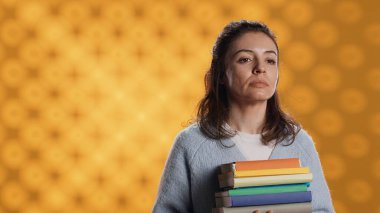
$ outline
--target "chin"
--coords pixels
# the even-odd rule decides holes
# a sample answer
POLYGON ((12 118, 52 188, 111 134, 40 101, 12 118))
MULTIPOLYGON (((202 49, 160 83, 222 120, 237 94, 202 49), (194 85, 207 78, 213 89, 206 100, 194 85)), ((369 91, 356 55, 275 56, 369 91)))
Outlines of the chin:
POLYGON ((246 100, 250 100, 248 101, 252 103, 255 102, 264 102, 268 100, 270 98, 262 97, 251 97, 246 100))
POLYGON ((251 95, 250 95, 249 99, 253 100, 254 101, 265 101, 271 98, 271 96, 266 94, 253 94, 251 95))
POLYGON ((269 100, 267 99, 256 99, 253 101, 258 102, 265 102, 269 100))
POLYGON ((238 96, 233 99, 249 103, 260 102, 264 102, 270 99, 273 95, 266 93, 256 92, 252 92, 247 94, 245 94, 239 97, 240 96, 238 96))

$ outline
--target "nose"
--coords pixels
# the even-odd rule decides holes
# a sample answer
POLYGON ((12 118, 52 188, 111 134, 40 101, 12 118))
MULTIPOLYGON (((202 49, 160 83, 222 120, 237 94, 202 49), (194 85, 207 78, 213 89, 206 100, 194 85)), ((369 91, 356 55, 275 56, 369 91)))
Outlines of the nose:
POLYGON ((261 73, 265 73, 266 72, 264 67, 262 66, 259 65, 261 64, 258 64, 253 68, 252 73, 256 75, 257 75, 261 73))

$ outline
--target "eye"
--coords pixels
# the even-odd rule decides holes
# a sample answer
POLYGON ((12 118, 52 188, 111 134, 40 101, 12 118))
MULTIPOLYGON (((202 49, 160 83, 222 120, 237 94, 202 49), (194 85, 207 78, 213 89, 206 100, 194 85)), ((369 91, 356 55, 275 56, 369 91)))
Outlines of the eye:
POLYGON ((245 58, 241 58, 237 61, 240 63, 245 63, 251 61, 252 61, 252 59, 244 57, 245 58))
POLYGON ((275 65, 276 63, 276 61, 272 59, 267 59, 267 63, 272 64, 270 65, 275 65))

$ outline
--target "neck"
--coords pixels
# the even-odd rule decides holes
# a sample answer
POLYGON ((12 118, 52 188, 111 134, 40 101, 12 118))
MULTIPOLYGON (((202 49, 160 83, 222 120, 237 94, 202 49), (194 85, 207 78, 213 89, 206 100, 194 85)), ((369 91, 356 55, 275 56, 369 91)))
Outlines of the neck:
POLYGON ((248 104, 250 105, 244 104, 240 104, 235 102, 231 102, 228 123, 231 128, 236 130, 242 132, 253 134, 260 134, 264 125, 265 121, 265 117, 267 104, 267 100, 262 102, 257 102, 248 104))

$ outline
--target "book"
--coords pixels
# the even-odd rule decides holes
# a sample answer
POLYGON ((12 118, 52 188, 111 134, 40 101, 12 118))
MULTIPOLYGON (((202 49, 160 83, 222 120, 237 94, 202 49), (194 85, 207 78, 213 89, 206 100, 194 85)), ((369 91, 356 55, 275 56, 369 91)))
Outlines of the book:
POLYGON ((276 213, 311 213, 312 211, 312 207, 310 202, 306 202, 302 203, 281 204, 271 205, 253 206, 241 207, 237 207, 229 208, 225 207, 215 208, 212 209, 212 213, 251 213, 256 210, 258 210, 263 213, 267 211, 271 210, 276 213))
POLYGON ((233 188, 248 187, 255 186, 274 185, 285 184, 304 183, 311 182, 312 180, 312 173, 302 174, 281 175, 269 176, 247 177, 239 177, 235 178, 232 173, 226 173, 228 174, 224 174, 218 175, 219 184, 220 188, 229 189, 233 188))
POLYGON ((312 198, 311 190, 304 192, 290 192, 282 193, 266 194, 252 195, 236 196, 216 197, 216 207, 230 207, 249 206, 253 206, 266 205, 277 204, 296 203, 311 202, 312 198))
POLYGON ((294 192, 307 191, 307 189, 309 185, 309 183, 302 183, 298 184, 289 184, 277 185, 263 186, 249 187, 233 189, 227 191, 217 192, 215 193, 215 197, 234 196, 250 195, 263 194, 279 193, 288 192, 294 192))
POLYGON ((300 161, 299 158, 288 158, 284 159, 273 159, 267 160, 245 161, 240 161, 226 164, 222 164, 220 167, 221 173, 233 172, 234 171, 255 170, 271 169, 292 168, 297 168, 301 167, 300 161))
POLYGON ((310 173, 310 169, 307 167, 302 167, 300 168, 289 168, 275 169, 255 170, 249 170, 237 171, 233 172, 234 176, 237 177, 246 177, 263 176, 276 175, 295 174, 303 174, 310 173))

